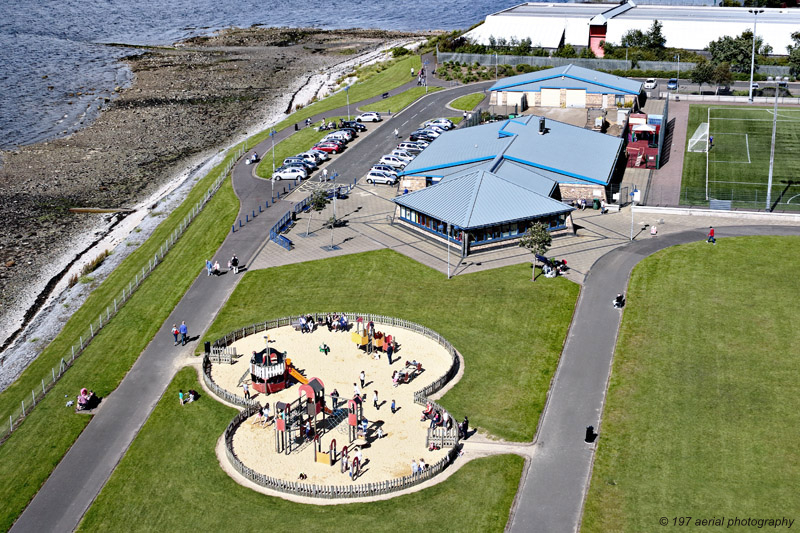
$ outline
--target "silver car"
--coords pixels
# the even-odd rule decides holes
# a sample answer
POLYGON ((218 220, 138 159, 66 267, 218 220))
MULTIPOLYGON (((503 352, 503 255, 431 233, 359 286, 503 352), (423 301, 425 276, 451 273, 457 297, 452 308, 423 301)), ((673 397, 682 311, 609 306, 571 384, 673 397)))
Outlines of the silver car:
POLYGON ((372 184, 381 183, 389 185, 394 185, 397 181, 397 177, 382 171, 371 170, 366 177, 366 182, 372 184))

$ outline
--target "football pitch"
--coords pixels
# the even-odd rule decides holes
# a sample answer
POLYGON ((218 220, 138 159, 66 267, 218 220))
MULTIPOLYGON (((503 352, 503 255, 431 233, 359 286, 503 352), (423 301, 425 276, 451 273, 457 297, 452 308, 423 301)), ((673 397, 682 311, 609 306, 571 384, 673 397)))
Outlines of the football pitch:
MULTIPOLYGON (((690 139, 702 123, 708 123, 713 145, 705 152, 687 152, 684 162, 681 204, 702 205, 711 199, 732 200, 732 207, 766 208, 774 112, 772 107, 719 106, 691 105, 686 139, 690 139)), ((800 108, 778 108, 771 197, 771 204, 777 210, 800 210, 800 108)))

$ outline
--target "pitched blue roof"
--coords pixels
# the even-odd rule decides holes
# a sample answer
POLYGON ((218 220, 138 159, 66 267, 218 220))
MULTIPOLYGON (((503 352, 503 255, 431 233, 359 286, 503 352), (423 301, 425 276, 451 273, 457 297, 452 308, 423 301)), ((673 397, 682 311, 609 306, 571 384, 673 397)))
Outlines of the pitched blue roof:
POLYGON ((470 169, 431 186, 393 199, 395 203, 463 229, 467 230, 570 212, 573 208, 563 203, 519 185, 485 170, 470 169))
POLYGON ((623 139, 549 119, 545 121, 547 132, 543 135, 538 134, 539 116, 528 115, 514 119, 450 131, 443 134, 413 160, 403 171, 402 175, 427 176, 445 176, 453 173, 453 169, 463 170, 467 165, 482 163, 479 167, 490 170, 503 178, 505 168, 513 169, 516 174, 516 167, 507 166, 507 161, 514 161, 532 170, 531 179, 572 182, 578 181, 603 185, 608 184, 623 144, 623 139))
POLYGON ((489 89, 493 91, 528 92, 539 92, 543 88, 585 89, 589 93, 628 95, 638 95, 642 90, 642 82, 601 72, 570 64, 545 70, 523 74, 500 80, 489 89))

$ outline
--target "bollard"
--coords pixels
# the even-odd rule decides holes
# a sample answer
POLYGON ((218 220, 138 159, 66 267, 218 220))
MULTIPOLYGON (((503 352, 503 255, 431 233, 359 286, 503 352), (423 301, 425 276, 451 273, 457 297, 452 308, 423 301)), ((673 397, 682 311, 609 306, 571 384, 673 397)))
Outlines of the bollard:
POLYGON ((239 227, 241 228, 243 227, 241 219, 239 219, 239 227))
POLYGON ((252 218, 254 219, 256 217, 255 212, 255 210, 252 210, 252 218))
POLYGON ((259 207, 259 213, 262 213, 262 208, 260 204, 259 207))
POLYGON ((249 223, 249 214, 246 214, 246 221, 244 222, 249 223))
POLYGON ((235 233, 235 224, 233 225, 232 226, 231 232, 234 233, 235 233))

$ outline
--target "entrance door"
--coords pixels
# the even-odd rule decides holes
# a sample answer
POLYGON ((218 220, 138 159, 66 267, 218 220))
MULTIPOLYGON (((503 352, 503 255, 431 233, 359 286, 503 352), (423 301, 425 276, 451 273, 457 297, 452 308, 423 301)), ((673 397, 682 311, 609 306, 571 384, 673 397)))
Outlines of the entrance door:
POLYGON ((566 107, 571 108, 586 108, 586 93, 585 89, 568 89, 566 92, 566 107))
POLYGON ((541 89, 541 107, 560 107, 560 99, 561 89, 541 89))

